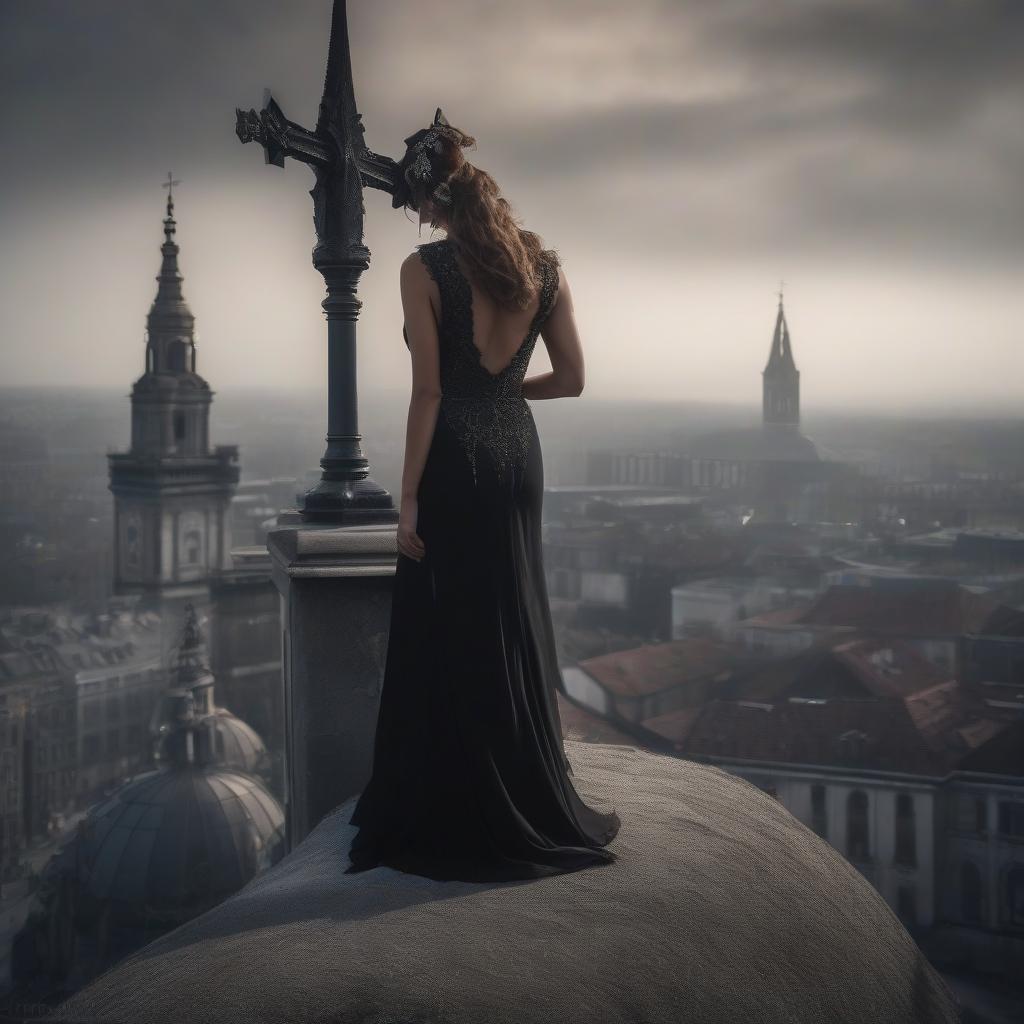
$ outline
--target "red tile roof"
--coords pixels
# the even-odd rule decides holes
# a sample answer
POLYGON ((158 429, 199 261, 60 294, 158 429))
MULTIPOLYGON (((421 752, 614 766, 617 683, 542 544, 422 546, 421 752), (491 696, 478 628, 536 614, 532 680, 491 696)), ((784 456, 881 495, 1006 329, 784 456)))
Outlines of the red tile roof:
POLYGON ((867 632, 901 635, 948 637, 981 632, 984 624, 1000 607, 1000 603, 991 597, 967 590, 954 581, 934 580, 925 585, 901 587, 864 587, 849 585, 834 585, 818 598, 800 619, 803 624, 825 626, 851 626, 867 632))
POLYGON ((647 645, 582 660, 577 665, 614 697, 636 697, 703 681, 720 674, 731 672, 736 666, 749 660, 733 645, 702 637, 647 645))
POLYGON ((738 672, 716 695, 725 699, 773 700, 792 696, 831 698, 901 698, 948 680, 950 676, 929 662, 907 641, 901 639, 855 636, 851 639, 844 638, 829 646, 818 646, 738 672))
POLYGON ((1010 723, 973 719, 950 693, 950 682, 909 700, 837 699, 816 703, 776 702, 757 706, 736 701, 715 700, 706 705, 689 730, 682 745, 683 756, 841 766, 942 776, 952 769, 978 744, 1008 728, 1010 723))

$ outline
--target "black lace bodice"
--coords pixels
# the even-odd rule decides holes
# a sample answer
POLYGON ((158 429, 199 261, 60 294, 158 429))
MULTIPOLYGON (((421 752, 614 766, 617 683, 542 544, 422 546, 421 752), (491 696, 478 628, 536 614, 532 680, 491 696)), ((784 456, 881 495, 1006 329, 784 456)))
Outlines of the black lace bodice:
POLYGON ((472 289, 455 258, 453 245, 448 237, 418 246, 420 256, 439 288, 442 310, 439 337, 440 380, 442 393, 441 412, 460 441, 472 466, 475 482, 480 445, 486 450, 495 466, 499 480, 506 480, 510 472, 522 471, 535 429, 530 408, 522 395, 521 388, 540 329, 554 305, 558 282, 557 265, 546 260, 541 263, 542 285, 539 306, 524 340, 508 364, 498 374, 493 374, 482 364, 480 351, 473 341, 472 289))

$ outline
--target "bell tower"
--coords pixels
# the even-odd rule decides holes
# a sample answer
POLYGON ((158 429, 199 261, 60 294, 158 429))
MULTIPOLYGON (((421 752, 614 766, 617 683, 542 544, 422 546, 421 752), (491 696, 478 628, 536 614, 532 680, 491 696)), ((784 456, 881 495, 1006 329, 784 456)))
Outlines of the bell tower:
POLYGON ((231 568, 230 502, 239 478, 238 445, 209 446, 209 416, 213 392, 198 372, 193 316, 183 297, 171 189, 176 183, 169 174, 167 204, 157 293, 148 315, 143 374, 135 381, 131 395, 131 448, 126 452, 109 454, 109 487, 115 498, 114 590, 118 593, 144 591, 159 605, 166 599, 208 594, 208 581, 215 574, 231 568))
POLYGON ((799 373, 794 362, 788 329, 784 313, 782 292, 780 287, 778 311, 768 362, 763 372, 763 427, 798 431, 800 422, 799 393, 799 373))

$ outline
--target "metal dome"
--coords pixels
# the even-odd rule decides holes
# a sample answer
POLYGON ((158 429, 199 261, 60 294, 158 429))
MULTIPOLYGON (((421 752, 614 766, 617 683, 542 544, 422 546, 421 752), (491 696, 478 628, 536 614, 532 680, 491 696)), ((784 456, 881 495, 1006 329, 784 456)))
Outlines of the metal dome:
POLYGON ((165 914, 186 918, 225 899, 283 856, 285 819, 282 807, 257 779, 242 772, 217 765, 178 766, 146 772, 129 781, 88 815, 79 827, 77 859, 79 880, 95 898, 124 904, 141 913, 165 914))

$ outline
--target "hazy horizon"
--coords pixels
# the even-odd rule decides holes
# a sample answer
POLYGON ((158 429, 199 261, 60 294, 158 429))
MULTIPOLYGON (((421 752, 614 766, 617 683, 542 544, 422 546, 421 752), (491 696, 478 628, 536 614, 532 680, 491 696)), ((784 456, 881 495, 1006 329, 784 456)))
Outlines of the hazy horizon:
MULTIPOLYGON (((772 7, 736 0, 710 5, 676 2, 457 3, 424 7, 397 2, 348 5, 356 93, 371 150, 398 157, 404 137, 430 121, 436 106, 479 141, 466 157, 494 174, 521 219, 563 255, 587 357, 587 399, 758 405, 781 279, 805 410, 1009 415, 1020 398, 1024 207, 1019 201, 1024 144, 1018 97, 1024 80, 1024 5, 993 1, 888 4, 801 0, 772 7)), ((0 7, 0 48, 9 136, 18 146, 0 170, 0 318, 6 385, 128 389, 142 371, 145 317, 155 293, 167 171, 173 171, 184 294, 197 319, 199 371, 215 390, 323 391, 326 362, 322 277, 311 268, 313 175, 304 166, 268 167, 256 145, 241 146, 234 133, 234 107, 259 108, 267 85, 289 118, 312 128, 322 88, 331 0, 174 5, 6 0, 0 7)), ((365 395, 409 387, 398 290, 399 260, 422 239, 382 192, 365 190, 366 239, 374 258, 360 285, 359 380, 365 395)), ((530 373, 549 366, 540 343, 530 373)))

